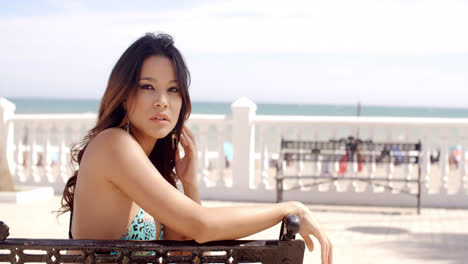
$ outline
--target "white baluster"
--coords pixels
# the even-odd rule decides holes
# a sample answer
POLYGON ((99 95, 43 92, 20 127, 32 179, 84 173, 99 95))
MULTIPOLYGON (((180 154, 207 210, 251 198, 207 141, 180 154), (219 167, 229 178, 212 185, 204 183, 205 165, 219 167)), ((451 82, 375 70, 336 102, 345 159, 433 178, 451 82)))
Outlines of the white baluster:
POLYGON ((207 125, 204 125, 200 126, 200 136, 201 150, 201 154, 199 160, 200 164, 199 171, 204 184, 208 187, 211 187, 211 182, 209 178, 208 177, 210 173, 208 170, 209 165, 208 152, 207 140, 208 134, 208 127, 207 125))
POLYGON ((269 153, 268 148, 266 144, 264 144, 264 148, 262 152, 263 157, 262 162, 263 171, 261 175, 261 179, 262 185, 264 188, 264 189, 269 190, 273 188, 272 184, 270 184, 270 178, 268 174, 269 168, 270 170, 269 157, 269 153))
POLYGON ((442 186, 441 186, 444 193, 448 193, 448 182, 449 168, 449 164, 448 157, 449 159, 448 146, 448 139, 447 134, 448 136, 448 130, 446 129, 442 129, 441 132, 441 138, 440 142, 441 142, 440 148, 441 146, 440 161, 440 168, 441 174, 442 186))
POLYGON ((25 127, 24 146, 24 153, 23 151, 24 159, 24 169, 25 179, 26 181, 30 181, 32 177, 31 172, 31 162, 32 158, 31 153, 31 136, 30 134, 31 126, 32 125, 25 123, 25 127))
MULTIPOLYGON (((408 181, 412 179, 413 164, 411 163, 405 163, 404 168, 405 177, 408 182, 406 182, 404 189, 411 193, 413 185, 413 184, 408 181)), ((409 128, 406 128, 405 131, 405 135, 403 136, 404 140, 404 142, 409 142, 409 137, 410 131, 409 133, 409 128)), ((407 153, 401 154, 404 155, 408 155, 407 153)), ((400 151, 402 151, 401 149, 400 151)))
POLYGON ((461 189, 465 194, 468 189, 468 164, 466 161, 468 157, 467 155, 468 147, 468 131, 466 130, 461 130, 461 140, 460 161, 460 166, 461 184, 461 189))
MULTIPOLYGON (((358 176, 358 166, 359 164, 358 159, 357 152, 355 152, 352 158, 353 160, 351 164, 351 167, 350 176, 353 178, 358 176)), ((358 192, 359 190, 359 182, 352 179, 351 184, 353 186, 353 190, 354 192, 358 192)), ((348 164, 350 164, 349 161, 348 164)))
POLYGON ((268 168, 265 164, 264 159, 265 161, 266 156, 265 155, 265 142, 264 137, 266 136, 264 126, 258 125, 255 127, 258 129, 259 141, 260 155, 259 166, 259 170, 258 177, 256 172, 255 176, 259 178, 259 188, 264 189, 266 189, 266 184, 263 180, 264 178, 264 174, 266 174, 267 176, 266 168, 268 168))
MULTIPOLYGON (((359 171, 359 159, 356 151, 354 157, 353 166, 353 172, 352 176, 355 177, 363 177, 363 173, 359 171)), ((367 184, 366 182, 358 181, 355 180, 351 182, 354 190, 354 192, 361 192, 366 189, 367 184)), ((355 126, 353 130, 354 130, 354 134, 356 139, 360 139, 361 131, 364 127, 359 126, 355 126)), ((361 166, 364 166, 366 164, 361 163, 361 166)))
POLYGON ((29 125, 28 127, 29 131, 28 135, 29 147, 28 158, 29 174, 33 182, 36 183, 40 181, 40 177, 38 173, 37 163, 38 161, 38 153, 36 141, 36 135, 37 125, 33 120, 29 125))
MULTIPOLYGON (((301 160, 295 162, 295 171, 296 169, 295 175, 301 177, 303 174, 304 166, 304 162, 301 160)), ((297 127, 296 130, 296 139, 297 141, 301 141, 302 139, 302 134, 303 132, 302 127, 297 127)), ((301 189, 304 190, 311 189, 309 188, 304 188, 304 181, 303 179, 299 179, 297 182, 301 189)), ((313 161, 313 166, 316 167, 316 163, 314 162, 313 161)))
POLYGON ((224 124, 222 124, 217 126, 218 144, 218 150, 217 167, 218 177, 215 183, 215 186, 219 187, 223 187, 225 186, 224 179, 224 173, 226 165, 225 155, 224 148, 224 144, 225 128, 224 124))
POLYGON ((468 158, 468 143, 466 140, 462 148, 461 157, 463 160, 463 162, 461 163, 463 167, 462 173, 463 177, 462 180, 462 184, 465 194, 467 194, 468 188, 468 162, 466 162, 468 158))
POLYGON ((42 164, 44 171, 43 179, 48 181, 50 183, 54 182, 54 177, 52 176, 51 161, 51 151, 50 138, 51 134, 50 132, 51 126, 49 125, 45 125, 45 130, 43 144, 44 149, 42 161, 44 163, 42 164))
MULTIPOLYGON (((376 169, 377 167, 375 162, 377 154, 375 150, 373 150, 369 152, 371 156, 372 160, 372 161, 367 163, 367 174, 369 179, 371 179, 375 178, 376 169)), ((368 140, 374 141, 373 140, 375 133, 375 128, 376 127, 373 126, 369 127, 369 135, 368 140)), ((371 191, 375 193, 376 189, 375 185, 372 184, 370 185, 366 183, 364 190, 370 188, 371 191)))
POLYGON ((23 123, 19 121, 16 121, 15 124, 16 137, 15 138, 16 151, 15 155, 16 159, 16 173, 15 173, 18 178, 20 182, 25 182, 26 180, 24 172, 24 150, 25 152, 24 144, 25 128, 23 123))
MULTIPOLYGON (((297 184, 297 179, 296 181, 290 180, 284 180, 283 182, 283 186, 284 190, 286 190, 293 186, 297 184)), ((280 138, 282 139, 286 139, 286 135, 285 134, 287 127, 283 126, 282 125, 279 129, 280 138)), ((290 169, 286 161, 283 158, 282 163, 282 167, 283 175, 287 174, 288 172, 285 170, 290 170, 290 169)), ((280 157, 279 155, 278 159, 278 161, 280 157)), ((281 155, 281 153, 278 154, 281 155)))
MULTIPOLYGON (((329 167, 329 172, 330 176, 335 177, 339 176, 338 175, 339 169, 339 159, 335 158, 335 161, 328 161, 329 167)), ((338 140, 337 133, 338 129, 335 125, 332 129, 332 139, 337 140, 338 140)), ((332 187, 333 187, 335 191, 338 191, 339 187, 339 185, 338 181, 333 181, 332 187)), ((323 190, 328 188, 329 184, 328 183, 326 184, 322 184, 319 186, 319 190, 323 190)), ((336 157, 340 154, 340 150, 336 148, 333 151, 333 155, 336 157)))
MULTIPOLYGON (((320 153, 319 158, 317 162, 317 175, 324 176, 332 177, 336 176, 338 170, 338 166, 339 166, 337 162, 331 161, 327 158, 324 159, 322 155, 324 153, 320 153)), ((323 192, 331 190, 330 189, 330 184, 331 183, 328 182, 320 184, 317 187, 318 190, 323 192)), ((327 138, 327 140, 336 139, 337 130, 335 126, 331 127, 330 137, 327 138)), ((319 138, 318 130, 314 135, 314 139, 316 142, 319 138)), ((333 150, 334 155, 337 155, 337 151, 333 150)), ((336 180, 333 184, 333 189, 335 186, 336 180)), ((327 152, 327 154, 329 153, 331 152, 327 152)))
MULTIPOLYGON (((71 163, 71 158, 72 160, 70 149, 71 151, 71 147, 80 142, 83 138, 84 137, 83 132, 84 127, 82 122, 78 121, 79 122, 75 122, 70 125, 72 129, 71 136, 72 134, 71 141, 70 143, 69 141, 67 145, 66 143, 67 152, 66 156, 68 165, 72 164, 73 168, 73 170, 78 169, 79 169, 79 164, 78 164, 71 163)), ((68 169, 68 174, 70 174, 70 169, 68 169)))
MULTIPOLYGON (((323 174, 322 169, 321 155, 319 153, 317 160, 318 161, 313 162, 313 168, 312 166, 313 174, 316 175, 321 175, 323 174), (315 173, 314 171, 315 169, 315 173)), ((313 131, 313 135, 314 141, 318 141, 319 139, 319 129, 317 128, 316 127, 313 131)), ((313 188, 304 188, 304 190, 310 190, 313 188)), ((328 186, 328 184, 325 185, 328 186)), ((317 188, 319 188, 318 185, 317 188)))
MULTIPOLYGON (((351 177, 358 177, 359 172, 358 167, 359 165, 357 152, 355 152, 353 156, 353 161, 351 164, 351 177)), ((359 137, 360 128, 357 126, 353 126, 352 129, 351 135, 353 135, 355 139, 358 139, 359 137)), ((352 180, 351 183, 354 192, 358 192, 359 190, 359 186, 360 182, 358 181, 352 180)))
POLYGON ((59 147, 58 161, 57 163, 58 169, 58 173, 57 180, 62 178, 62 181, 66 183, 68 179, 68 178, 72 176, 68 174, 67 165, 67 155, 70 155, 67 147, 66 146, 66 126, 64 125, 59 125, 57 128, 59 147))
POLYGON ((466 180, 468 180, 467 176, 466 163, 466 159, 465 154, 467 143, 467 137, 462 134, 462 135, 459 140, 460 140, 460 147, 461 145, 460 152, 459 156, 460 155, 459 167, 460 173, 459 171, 460 179, 460 183, 458 188, 459 189, 457 190, 462 192, 462 194, 465 189, 465 184, 466 180))
POLYGON ((431 175, 432 162, 431 161, 431 154, 432 150, 431 145, 429 139, 429 129, 424 127, 423 131, 422 150, 423 159, 421 164, 420 165, 422 169, 422 173, 421 177, 423 182, 426 189, 429 190, 430 183, 431 179, 430 175, 431 175))
MULTIPOLYGON (((456 139, 456 145, 454 150, 449 149, 448 157, 452 156, 453 160, 453 167, 454 167, 452 172, 449 172, 449 176, 447 180, 447 191, 452 194, 460 193, 458 192, 463 189, 462 178, 463 176, 462 171, 461 154, 463 150, 463 136, 457 136, 456 139), (460 151, 457 157, 456 151, 460 151), (460 147, 460 149, 457 148, 460 147), (451 153, 450 150, 452 151, 451 153)), ((449 169, 450 171, 450 167, 449 165, 449 169)))
MULTIPOLYGON (((387 183, 390 188, 391 188, 395 185, 391 182, 392 177, 393 179, 394 165, 392 161, 393 159, 393 155, 391 150, 389 156, 390 162, 386 163, 386 168, 388 183, 387 183)), ((388 142, 392 142, 393 139, 392 134, 392 129, 393 128, 389 127, 387 129, 386 141, 388 142)))

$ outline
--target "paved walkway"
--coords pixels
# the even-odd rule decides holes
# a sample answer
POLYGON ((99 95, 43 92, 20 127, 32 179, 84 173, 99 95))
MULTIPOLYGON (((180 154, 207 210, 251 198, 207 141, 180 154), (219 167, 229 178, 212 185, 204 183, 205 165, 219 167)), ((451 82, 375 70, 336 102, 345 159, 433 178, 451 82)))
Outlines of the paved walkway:
MULTIPOLYGON (((355 263, 364 264, 371 263, 388 264, 392 263, 459 264, 468 263, 468 210, 440 209, 423 209, 422 214, 418 216, 415 209, 401 208, 381 208, 359 207, 329 206, 314 206, 309 207, 326 229, 335 247, 334 263, 355 263)), ((46 238, 67 238, 68 226, 68 214, 58 217, 52 211, 57 210, 60 204, 60 196, 47 200, 18 205, 5 203, 0 203, 0 219, 10 226, 10 237, 46 238)), ((247 238, 249 239, 278 239, 279 225, 247 238)), ((320 263, 320 251, 317 245, 316 251, 305 253, 304 263, 320 263)), ((205 206, 221 206, 244 205, 248 203, 204 201, 205 206)))

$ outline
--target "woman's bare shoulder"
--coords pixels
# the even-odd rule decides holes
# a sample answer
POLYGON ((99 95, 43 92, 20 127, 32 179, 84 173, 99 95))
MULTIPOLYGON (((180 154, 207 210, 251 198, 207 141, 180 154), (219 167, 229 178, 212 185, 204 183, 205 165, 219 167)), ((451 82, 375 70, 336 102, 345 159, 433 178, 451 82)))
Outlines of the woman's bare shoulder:
POLYGON ((113 127, 115 128, 109 128, 104 130, 100 132, 89 142, 88 147, 97 147, 106 149, 110 147, 110 148, 121 147, 135 141, 132 136, 122 129, 113 127))
POLYGON ((100 141, 107 142, 112 141, 112 140, 128 138, 128 139, 132 138, 130 134, 127 133, 127 132, 120 128, 114 127, 110 128, 108 128, 98 133, 92 140, 92 142, 94 141, 102 142, 100 141))
POLYGON ((132 136, 123 130, 119 128, 108 128, 98 133, 89 143, 85 151, 83 158, 92 156, 94 161, 96 157, 102 162, 102 161, 110 159, 113 159, 117 156, 127 153, 137 151, 142 151, 140 146, 132 136))

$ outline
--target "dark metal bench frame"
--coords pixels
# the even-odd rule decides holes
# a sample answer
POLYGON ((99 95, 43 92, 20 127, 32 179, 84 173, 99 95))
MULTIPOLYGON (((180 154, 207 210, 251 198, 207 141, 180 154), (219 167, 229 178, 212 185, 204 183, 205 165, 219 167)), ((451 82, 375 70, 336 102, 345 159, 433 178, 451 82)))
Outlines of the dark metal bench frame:
POLYGON ((8 226, 0 221, 0 263, 15 263, 39 262, 52 264, 61 263, 180 263, 255 263, 290 264, 298 264, 303 262, 305 243, 301 240, 294 240, 300 228, 300 219, 293 214, 283 219, 279 240, 235 240, 219 241, 200 244, 193 241, 175 241, 171 240, 139 241, 109 240, 31 239, 7 239, 9 232, 8 226), (148 255, 137 255, 141 252, 150 254, 148 255), (111 252, 119 252, 112 256, 111 252), (81 255, 75 252, 82 251, 81 255))
POLYGON ((277 202, 283 202, 283 192, 299 189, 303 187, 309 187, 331 182, 342 180, 362 181, 391 190, 396 190, 402 193, 417 197, 417 213, 420 214, 421 206, 421 168, 420 163, 421 147, 421 143, 375 142, 369 140, 365 141, 351 137, 345 139, 324 141, 313 141, 281 140, 281 148, 277 166, 276 184, 277 192, 277 202), (380 177, 359 177, 339 176, 328 174, 324 174, 321 172, 317 175, 284 175, 283 170, 283 161, 312 162, 322 161, 333 162, 339 162, 345 155, 348 163, 352 162, 369 163, 385 163, 414 164, 418 164, 418 174, 417 179, 392 179, 380 177), (323 180, 301 186, 295 186, 285 191, 283 184, 285 180, 297 180, 299 179, 306 179, 323 180), (402 188, 396 188, 390 185, 389 182, 395 182, 416 183, 418 187, 416 195, 411 193, 402 188), (382 184, 378 182, 385 182, 388 184, 382 184))

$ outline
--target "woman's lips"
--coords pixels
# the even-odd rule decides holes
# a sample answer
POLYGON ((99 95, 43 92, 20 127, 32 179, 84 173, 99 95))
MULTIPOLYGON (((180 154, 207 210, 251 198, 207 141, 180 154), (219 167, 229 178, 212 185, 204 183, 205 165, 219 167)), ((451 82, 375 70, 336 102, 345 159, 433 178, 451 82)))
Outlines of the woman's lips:
POLYGON ((154 122, 156 123, 163 124, 168 124, 169 122, 168 120, 162 119, 161 119, 154 118, 150 120, 154 122))

